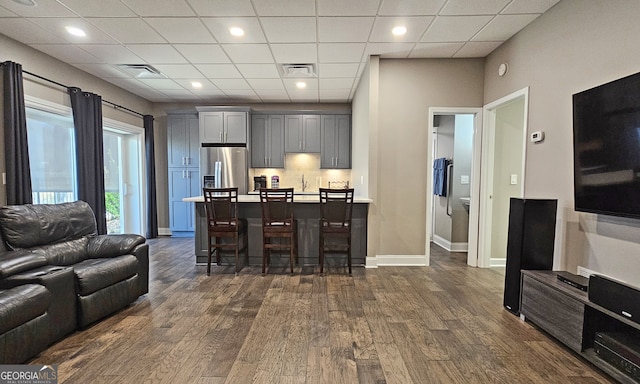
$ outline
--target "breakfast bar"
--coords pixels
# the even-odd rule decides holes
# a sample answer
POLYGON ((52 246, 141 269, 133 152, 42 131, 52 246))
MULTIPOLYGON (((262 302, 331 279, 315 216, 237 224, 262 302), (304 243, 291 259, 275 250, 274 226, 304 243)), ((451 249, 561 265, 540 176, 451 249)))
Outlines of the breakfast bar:
MULTIPOLYGON (((298 265, 303 266, 313 266, 318 265, 319 251, 319 221, 320 215, 319 194, 310 194, 294 195, 294 215, 298 223, 298 265)), ((262 265, 262 213, 258 194, 238 196, 239 217, 247 219, 248 223, 248 245, 249 265, 262 265)), ((365 265, 367 245, 367 218, 370 199, 355 197, 352 215, 352 265, 365 265)), ((184 198, 183 201, 195 202, 195 255, 197 264, 206 264, 208 255, 207 242, 207 229, 206 214, 203 196, 184 198)), ((285 254, 283 257, 273 256, 271 260, 271 266, 283 266, 288 265, 288 259, 285 254)), ((329 256, 326 261, 329 266, 346 265, 346 257, 340 257, 334 258, 329 256)), ((233 265, 233 254, 222 254, 222 264, 233 265)))

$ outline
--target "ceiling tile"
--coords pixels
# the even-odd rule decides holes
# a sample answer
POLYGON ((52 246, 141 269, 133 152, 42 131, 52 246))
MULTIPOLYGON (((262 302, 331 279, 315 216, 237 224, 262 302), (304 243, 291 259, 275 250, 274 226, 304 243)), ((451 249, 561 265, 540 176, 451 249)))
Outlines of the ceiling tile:
POLYGON ((318 72, 321 78, 326 77, 330 78, 349 77, 356 77, 359 65, 358 63, 349 63, 347 64, 319 64, 318 72))
POLYGON ((18 15, 10 10, 0 6, 0 18, 11 17, 18 17, 18 15))
POLYGON ((222 47, 234 63, 273 63, 273 58, 268 46, 265 44, 223 44, 222 47))
POLYGON ((236 79, 212 78, 211 81, 219 88, 225 90, 250 90, 251 88, 247 82, 243 79, 236 79))
POLYGON ((162 91, 167 90, 178 90, 185 89, 181 85, 170 79, 139 79, 137 80, 151 87, 162 91))
POLYGON ((88 18, 87 21, 96 26, 106 33, 112 36, 121 43, 129 44, 130 43, 164 43, 165 39, 146 23, 138 18, 88 18))
POLYGON ((190 79, 202 77, 202 74, 193 65, 187 64, 166 64, 162 65, 155 65, 154 67, 160 71, 164 75, 170 78, 175 79, 190 79))
POLYGON ((74 64, 74 66, 78 68, 95 76, 102 78, 130 78, 130 76, 122 71, 108 64, 94 64, 88 63, 86 64, 74 64))
POLYGON ((371 17, 322 17, 318 19, 318 42, 366 42, 368 41, 375 18, 371 17))
POLYGON ((229 63, 231 62, 229 58, 219 45, 215 44, 174 44, 173 47, 177 50, 190 62, 194 64, 205 63, 229 63))
POLYGON ((4 35, 26 44, 57 44, 68 43, 61 35, 52 33, 24 19, 12 18, 2 18, 0 21, 0 32, 4 35))
POLYGON ((277 90, 255 90, 255 92, 260 98, 264 102, 289 102, 289 97, 288 93, 284 90, 279 91, 277 90))
POLYGON ((278 79, 248 79, 247 81, 254 90, 280 90, 284 91, 284 86, 282 80, 278 79))
POLYGON ((137 55, 147 62, 155 65, 162 64, 176 64, 187 63, 183 56, 170 45, 166 44, 131 44, 126 46, 137 55))
POLYGON ((280 74, 276 65, 274 64, 238 64, 237 68, 245 79, 267 79, 280 78, 280 74))
POLYGON ((502 42, 468 42, 453 56, 456 58, 478 58, 485 57, 499 46, 502 42))
POLYGON ((319 62, 324 63, 356 62, 360 62, 366 45, 365 43, 321 43, 318 49, 319 62))
POLYGON ((317 61, 317 44, 272 44, 271 47, 276 62, 281 64, 288 63, 294 63, 299 64, 308 63, 315 64, 317 61))
POLYGON ((379 15, 401 15, 405 16, 412 15, 437 15, 442 6, 446 0, 383 0, 379 11, 379 15))
POLYGON ((255 14, 250 0, 187 0, 195 10, 199 16, 254 16, 255 14))
POLYGON ((146 0, 122 0, 122 2, 129 6, 136 14, 146 17, 149 16, 165 16, 169 15, 177 17, 184 16, 195 16, 195 14, 189 5, 183 0, 156 0, 152 1, 146 0))
POLYGON ((299 103, 315 103, 319 102, 318 90, 288 90, 289 96, 292 102, 299 103))
POLYGON ((320 89, 331 90, 350 90, 353 85, 353 78, 320 78, 319 83, 320 89))
POLYGON ((318 80, 313 78, 297 79, 292 79, 286 78, 288 79, 282 79, 284 85, 291 95, 291 90, 295 91, 304 92, 311 90, 317 91, 318 87, 318 80), (302 89, 297 87, 297 83, 302 81, 307 84, 306 88, 302 89))
POLYGON ((66 44, 65 45, 53 44, 42 45, 38 44, 34 44, 30 46, 64 62, 72 64, 81 63, 100 63, 99 59, 85 51, 75 46, 66 44))
POLYGON ((207 91, 211 91, 211 92, 215 91, 220 94, 222 93, 212 82, 207 79, 201 77, 201 74, 197 74, 199 75, 191 78, 175 79, 175 82, 179 84, 183 87, 191 92, 198 94, 202 94, 207 91), (203 86, 200 88, 195 88, 192 86, 192 82, 198 82, 203 86))
POLYGON ((252 1, 258 15, 263 16, 315 16, 315 0, 254 0, 252 1))
POLYGON ((136 55, 125 47, 121 45, 117 45, 78 45, 76 46, 90 53, 102 61, 102 63, 114 64, 137 63, 142 62, 141 58, 136 55))
POLYGON ((539 16, 536 14, 522 14, 520 15, 498 15, 486 26, 478 34, 471 39, 474 41, 505 41, 539 16))
POLYGON ((378 17, 375 22, 369 41, 374 42, 415 42, 420 38, 426 29, 433 21, 435 17, 424 16, 426 17, 378 17), (392 29, 397 26, 403 26, 407 28, 406 34, 402 36, 394 36, 392 33, 392 29))
POLYGON ((203 24, 198 18, 145 18, 144 21, 146 22, 166 39, 170 43, 211 43, 215 42, 212 36, 203 24))
POLYGON ((53 33, 62 37, 69 42, 80 44, 103 44, 101 43, 114 44, 119 42, 117 41, 84 19, 80 18, 38 18, 36 19, 28 19, 39 26, 52 32, 53 33), (66 32, 65 27, 70 26, 80 28, 86 33, 85 37, 74 36, 66 32))
POLYGON ((233 64, 197 64, 196 67, 202 74, 208 78, 225 79, 239 79, 243 77, 233 64))
POLYGON ((2 6, 8 9, 18 15, 25 17, 75 17, 78 16, 66 7, 56 1, 50 0, 37 0, 37 6, 27 6, 11 1, 7 0, 2 2, 2 6))
POLYGON ((492 15, 500 12, 511 0, 475 0, 471 1, 467 0, 448 0, 444 7, 440 12, 440 15, 492 15))
POLYGON ((267 40, 271 43, 285 43, 314 42, 317 40, 316 35, 316 17, 263 17, 261 21, 267 40))
POLYGON ((188 100, 193 98, 194 94, 189 90, 185 89, 181 87, 180 89, 161 89, 161 92, 173 98, 188 100))
POLYGON ((135 13, 118 0, 102 0, 98 1, 76 0, 58 0, 62 3, 83 17, 130 17, 135 16, 135 13))
POLYGON ((216 96, 226 97, 226 95, 223 91, 211 84, 212 88, 208 88, 204 87, 200 89, 193 89, 191 92, 201 97, 205 97, 216 96))
POLYGON ((459 43, 418 43, 411 53, 410 52, 409 58, 450 58, 465 45, 461 42, 459 43))
POLYGON ((484 27, 492 18, 492 16, 438 16, 428 29, 420 41, 423 42, 462 42, 467 41, 484 27))
POLYGON ((320 102, 348 102, 350 97, 351 89, 335 90, 324 90, 320 89, 319 94, 320 102))
POLYGON ((375 16, 377 13, 379 4, 379 0, 350 0, 346 1, 342 0, 317 0, 318 14, 320 16, 375 16))
POLYGON ((374 55, 378 55, 384 58, 404 58, 408 57, 415 45, 414 43, 368 43, 365 52, 365 56, 374 55))
POLYGON ((229 97, 238 103, 249 102, 258 102, 261 100, 260 99, 253 90, 233 90, 233 95, 229 97))
POLYGON ((560 1, 558 0, 514 0, 500 13, 507 14, 513 14, 536 13, 543 13, 560 1))
POLYGON ((242 17, 228 18, 202 18, 201 20, 211 32, 215 38, 220 43, 265 43, 266 39, 263 32, 257 17, 242 17), (244 29, 245 35, 240 37, 231 35, 229 31, 233 27, 238 27, 244 29))

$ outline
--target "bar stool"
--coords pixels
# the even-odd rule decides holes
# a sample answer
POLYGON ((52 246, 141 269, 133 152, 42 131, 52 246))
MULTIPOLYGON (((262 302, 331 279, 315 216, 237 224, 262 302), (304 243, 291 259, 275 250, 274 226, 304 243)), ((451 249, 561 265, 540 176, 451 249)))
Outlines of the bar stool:
POLYGON ((232 188, 203 188, 207 218, 208 238, 208 254, 207 275, 210 275, 211 268, 212 254, 216 252, 216 264, 220 264, 220 254, 221 250, 234 250, 235 254, 235 273, 238 274, 239 253, 244 250, 246 256, 248 259, 248 251, 247 220, 238 218, 238 187, 232 188), (241 236, 243 239, 242 243, 238 242, 241 236))
POLYGON ((347 257, 348 273, 352 275, 351 240, 351 227, 352 213, 354 189, 333 189, 319 188, 320 204, 319 256, 320 272, 323 275, 324 263, 324 256, 325 252, 336 253, 346 253, 347 257), (338 241, 330 241, 334 239, 338 239, 338 241))
POLYGON ((267 189, 260 189, 260 198, 262 213, 263 247, 262 274, 265 274, 266 265, 270 262, 271 251, 289 251, 291 275, 293 272, 294 261, 297 256, 297 224, 293 214, 293 204, 294 188, 267 189), (273 239, 280 239, 285 241, 272 242, 273 239))

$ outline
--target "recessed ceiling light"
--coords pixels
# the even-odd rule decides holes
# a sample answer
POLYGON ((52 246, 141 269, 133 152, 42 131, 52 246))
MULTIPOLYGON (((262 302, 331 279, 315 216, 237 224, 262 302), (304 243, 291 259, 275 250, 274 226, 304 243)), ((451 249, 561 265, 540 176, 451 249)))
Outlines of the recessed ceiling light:
POLYGON ((393 35, 398 36, 400 36, 406 34, 407 30, 407 28, 403 26, 397 26, 392 29, 392 31, 393 35))
POLYGON ((80 37, 85 37, 86 35, 86 33, 81 29, 76 27, 70 26, 66 26, 65 28, 69 34, 80 37))
POLYGON ((299 81, 301 82, 297 82, 296 85, 297 88, 302 89, 306 88, 307 84, 305 82, 299 81))
POLYGON ((241 28, 237 27, 233 27, 229 29, 230 34, 234 36, 238 36, 239 37, 244 35, 244 30, 241 28))
POLYGON ((202 83, 195 81, 193 82, 191 82, 192 87, 195 88, 202 88, 202 83))
POLYGON ((37 4, 35 0, 12 0, 16 3, 27 6, 37 6, 37 4))

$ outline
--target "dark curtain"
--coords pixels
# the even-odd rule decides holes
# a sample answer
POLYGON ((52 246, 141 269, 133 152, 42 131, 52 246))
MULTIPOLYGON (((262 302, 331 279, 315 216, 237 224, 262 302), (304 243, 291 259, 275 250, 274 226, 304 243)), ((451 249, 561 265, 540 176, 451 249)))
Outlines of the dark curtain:
POLYGON ((32 191, 28 147, 25 104, 24 98, 22 68, 20 64, 8 61, 2 64, 3 74, 4 116, 4 132, 7 205, 32 204, 32 191))
POLYGON ((96 217, 98 234, 107 234, 104 173, 103 137, 102 114, 102 101, 101 96, 87 92, 82 92, 80 88, 70 87, 68 91, 71 101, 74 122, 75 134, 78 192, 78 199, 86 201, 92 208, 96 217))
POLYGON ((157 210, 156 189, 155 166, 154 143, 154 137, 153 126, 154 118, 150 115, 145 115, 143 118, 144 122, 145 136, 146 160, 147 173, 146 177, 147 183, 147 223, 146 238, 156 238, 158 235, 157 210))

